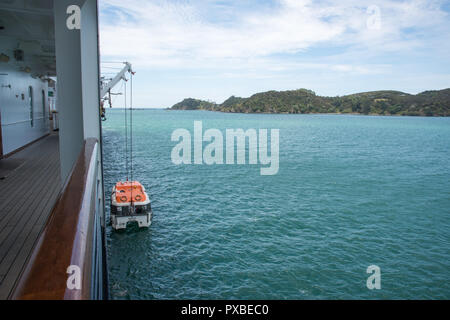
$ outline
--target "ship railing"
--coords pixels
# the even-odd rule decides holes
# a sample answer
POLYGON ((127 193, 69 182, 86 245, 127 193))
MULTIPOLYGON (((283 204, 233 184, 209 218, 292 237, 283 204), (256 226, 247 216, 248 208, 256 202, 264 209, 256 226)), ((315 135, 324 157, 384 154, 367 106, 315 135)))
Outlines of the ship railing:
POLYGON ((84 144, 70 177, 66 183, 52 212, 35 246, 27 264, 16 285, 12 299, 31 300, 82 300, 105 299, 107 294, 105 243, 102 216, 103 211, 102 186, 99 170, 101 170, 99 144, 96 139, 87 139, 84 144))

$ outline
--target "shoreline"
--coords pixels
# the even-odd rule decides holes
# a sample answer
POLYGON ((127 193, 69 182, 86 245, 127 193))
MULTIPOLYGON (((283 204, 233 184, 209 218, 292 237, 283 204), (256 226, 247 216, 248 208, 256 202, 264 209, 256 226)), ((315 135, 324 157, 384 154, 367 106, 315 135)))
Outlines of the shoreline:
MULTIPOLYGON (((412 117, 421 118, 419 117, 428 118, 446 118, 450 117, 450 115, 445 116, 441 115, 433 115, 429 116, 425 115, 411 115, 389 114, 380 114, 372 113, 368 114, 356 113, 290 113, 284 112, 286 113, 262 112, 255 113, 247 112, 229 112, 213 110, 200 109, 196 110, 176 109, 167 108, 159 110, 174 111, 193 111, 193 112, 197 111, 214 112, 226 114, 245 114, 258 115, 258 114, 265 115, 343 115, 366 116, 376 116, 383 117, 381 116, 390 117, 412 117)), ((157 110, 155 109, 144 109, 147 110, 157 110)))

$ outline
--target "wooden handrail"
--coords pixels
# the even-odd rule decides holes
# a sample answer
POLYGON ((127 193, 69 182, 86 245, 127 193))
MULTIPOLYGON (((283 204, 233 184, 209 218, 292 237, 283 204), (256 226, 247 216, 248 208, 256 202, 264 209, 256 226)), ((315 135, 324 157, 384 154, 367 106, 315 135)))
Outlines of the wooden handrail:
POLYGON ((96 205, 97 197, 96 193, 98 168, 98 143, 96 139, 87 139, 84 145, 70 177, 61 194, 35 246, 25 269, 20 278, 12 295, 12 299, 25 300, 81 300, 92 299, 91 294, 92 278, 93 250, 94 224, 96 216, 96 205), (81 289, 69 289, 67 283, 69 276, 67 272, 69 266, 78 266, 81 271, 81 289))

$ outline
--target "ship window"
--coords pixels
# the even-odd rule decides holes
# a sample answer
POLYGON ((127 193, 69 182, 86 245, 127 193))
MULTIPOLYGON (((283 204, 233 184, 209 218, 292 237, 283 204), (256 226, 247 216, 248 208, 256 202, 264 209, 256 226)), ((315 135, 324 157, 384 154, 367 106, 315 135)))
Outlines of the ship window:
POLYGON ((29 101, 30 113, 30 117, 31 127, 35 126, 34 125, 34 114, 33 110, 34 106, 33 95, 33 87, 31 86, 29 86, 29 101))
POLYGON ((45 92, 46 91, 42 90, 42 115, 44 119, 44 123, 45 122, 46 106, 46 99, 45 92))

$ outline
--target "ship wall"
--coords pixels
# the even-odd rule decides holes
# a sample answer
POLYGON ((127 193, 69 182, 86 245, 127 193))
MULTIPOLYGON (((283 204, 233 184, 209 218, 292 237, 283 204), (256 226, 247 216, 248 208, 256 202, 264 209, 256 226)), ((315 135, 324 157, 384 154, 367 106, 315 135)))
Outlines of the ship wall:
POLYGON ((27 67, 27 55, 23 62, 17 62, 14 57, 14 50, 17 45, 17 41, 13 39, 0 37, 0 53, 9 57, 9 62, 0 62, 0 102, 2 141, 3 150, 1 154, 6 155, 40 138, 49 133, 48 106, 48 83, 38 78, 33 78, 33 69, 30 63, 30 73, 20 70, 27 67), (31 108, 30 99, 30 86, 32 89, 33 106, 31 108))

